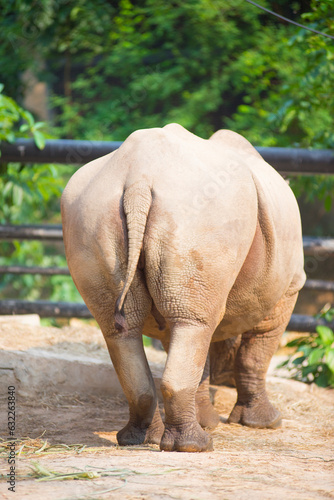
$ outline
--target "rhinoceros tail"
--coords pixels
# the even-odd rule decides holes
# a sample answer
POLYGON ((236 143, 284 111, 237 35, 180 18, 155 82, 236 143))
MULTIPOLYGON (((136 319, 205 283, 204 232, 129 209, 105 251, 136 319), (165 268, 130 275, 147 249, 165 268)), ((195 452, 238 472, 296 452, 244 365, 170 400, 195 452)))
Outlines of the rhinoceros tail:
POLYGON ((123 288, 121 293, 116 302, 115 311, 115 325, 118 330, 125 333, 128 330, 123 308, 125 299, 135 275, 140 255, 142 249, 145 230, 148 216, 152 201, 152 194, 151 189, 147 183, 139 182, 125 189, 123 199, 123 207, 126 218, 127 229, 128 233, 128 261, 126 274, 123 288))

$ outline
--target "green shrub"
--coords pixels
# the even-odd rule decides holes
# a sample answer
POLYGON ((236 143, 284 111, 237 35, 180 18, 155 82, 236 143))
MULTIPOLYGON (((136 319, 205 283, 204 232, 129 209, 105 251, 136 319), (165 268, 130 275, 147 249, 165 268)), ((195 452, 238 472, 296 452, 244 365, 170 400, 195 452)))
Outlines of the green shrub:
MULTIPOLYGON (((279 366, 284 366, 292 372, 292 377, 303 382, 309 383, 313 382, 321 387, 334 387, 334 334, 332 329, 324 325, 316 326, 316 332, 310 334, 306 337, 301 337, 293 340, 287 344, 287 347, 295 347, 297 348, 293 356, 279 366)), ((332 308, 317 317, 323 317, 328 321, 332 321, 334 317, 334 308, 332 308)))
MULTIPOLYGON (((61 224, 59 203, 62 191, 68 179, 74 170, 73 166, 45 164, 34 164, 6 163, 1 160, 1 147, 4 142, 13 142, 18 138, 33 138, 38 148, 42 149, 48 136, 43 130, 43 122, 36 122, 31 113, 25 110, 12 99, 3 93, 3 85, 0 83, 0 192, 2 196, 2 202, 0 206, 0 224, 61 224)), ((24 299, 32 301, 43 299, 74 302, 82 300, 70 277, 64 276, 20 275, 6 274, 0 277, 0 300, 14 298, 24 299)), ((51 267, 66 267, 66 261, 61 245, 31 240, 33 241, 0 241, 0 265, 5 267, 9 265, 51 267)))

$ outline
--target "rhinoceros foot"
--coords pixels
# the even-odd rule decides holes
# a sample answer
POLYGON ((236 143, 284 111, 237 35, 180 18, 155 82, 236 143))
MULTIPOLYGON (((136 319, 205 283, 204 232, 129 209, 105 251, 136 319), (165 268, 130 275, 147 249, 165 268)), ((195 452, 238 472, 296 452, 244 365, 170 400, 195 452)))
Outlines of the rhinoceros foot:
POLYGON ((163 451, 198 452, 207 451, 213 451, 213 446, 212 439, 200 426, 196 421, 195 423, 188 425, 177 426, 166 425, 164 433, 161 440, 160 448, 163 451))
POLYGON ((202 403, 196 405, 196 414, 198 422, 202 428, 213 429, 217 426, 220 420, 219 414, 218 414, 210 402, 202 403))
POLYGON ((136 425, 130 422, 121 430, 117 434, 117 440, 118 444, 122 446, 126 446, 144 444, 155 444, 159 445, 161 440, 162 435, 164 431, 164 427, 162 421, 158 422, 153 422, 149 425, 136 425))
POLYGON ((270 428, 274 429, 279 427, 282 421, 281 414, 278 410, 275 409, 268 399, 266 393, 263 393, 250 402, 246 403, 238 400, 233 409, 228 419, 228 423, 236 423, 254 428, 270 428))

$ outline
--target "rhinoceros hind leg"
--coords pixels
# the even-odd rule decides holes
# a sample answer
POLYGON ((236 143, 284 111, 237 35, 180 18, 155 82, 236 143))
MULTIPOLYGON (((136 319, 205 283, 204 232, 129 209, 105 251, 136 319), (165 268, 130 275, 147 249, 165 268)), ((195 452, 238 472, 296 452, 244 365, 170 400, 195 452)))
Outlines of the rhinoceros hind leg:
MULTIPOLYGON (((189 325, 174 325, 171 332, 171 341, 169 346, 166 365, 161 384, 161 390, 164 398, 165 414, 165 430, 160 445, 161 450, 168 451, 177 451, 192 452, 211 451, 213 447, 211 438, 201 427, 196 418, 197 409, 195 400, 197 391, 201 382, 208 351, 212 331, 208 327, 189 325)), ((206 393, 209 399, 208 387, 206 393)))
MULTIPOLYGON (((147 360, 142 341, 142 331, 145 318, 151 308, 151 299, 141 279, 136 275, 134 279, 134 288, 137 294, 131 291, 125 305, 125 313, 127 324, 127 333, 119 332, 116 328, 113 314, 116 301, 115 289, 117 290, 116 284, 105 285, 105 277, 100 275, 97 268, 94 282, 89 284, 84 290, 82 286, 82 295, 102 330, 109 352, 112 361, 119 380, 129 404, 129 421, 125 427, 117 433, 117 438, 119 445, 134 445, 146 443, 159 444, 164 430, 164 426, 160 415, 157 396, 154 381, 147 360)), ((92 257, 90 264, 94 261, 92 257)))
POLYGON ((281 327, 273 331, 262 334, 251 331, 243 334, 240 346, 235 361, 235 377, 238 395, 236 403, 228 419, 228 423, 238 423, 246 426, 258 428, 274 428, 279 426, 281 422, 281 414, 273 407, 268 398, 265 387, 265 379, 270 360, 273 354, 276 350, 284 328, 281 327))
POLYGON ((117 433, 117 440, 119 444, 124 446, 142 444, 159 444, 164 430, 164 426, 160 415, 157 397, 153 378, 146 357, 143 347, 141 335, 141 327, 137 331, 131 330, 126 336, 118 335, 106 336, 106 342, 117 374, 129 404, 129 420, 126 426, 117 433))
POLYGON ((257 399, 248 403, 248 405, 240 401, 237 402, 228 419, 228 423, 238 423, 249 427, 258 428, 272 428, 272 429, 280 427, 282 420, 280 412, 275 409, 268 399, 266 392, 260 394, 257 399))
POLYGON ((197 390, 195 398, 196 408, 196 415, 198 423, 200 424, 202 428, 213 429, 217 426, 220 420, 219 414, 214 408, 211 402, 210 397, 209 387, 210 367, 210 358, 208 354, 201 381, 197 390))
POLYGON ((238 395, 237 401, 228 419, 228 423, 237 423, 251 427, 262 428, 278 428, 281 424, 281 413, 273 407, 268 398, 265 387, 265 379, 270 361, 278 346, 280 339, 286 328, 296 301, 298 293, 291 295, 287 294, 279 301, 272 314, 253 330, 242 335, 241 344, 237 353, 235 363, 235 377, 238 395), (273 324, 275 328, 270 328, 273 324))
MULTIPOLYGON (((202 428, 210 430, 214 429, 218 424, 220 420, 219 414, 214 408, 211 402, 210 397, 210 385, 209 381, 210 373, 210 358, 208 354, 203 373, 203 374, 200 382, 195 396, 196 416, 198 422, 202 428)), ((163 347, 168 354, 169 346, 169 342, 163 341, 163 347)))

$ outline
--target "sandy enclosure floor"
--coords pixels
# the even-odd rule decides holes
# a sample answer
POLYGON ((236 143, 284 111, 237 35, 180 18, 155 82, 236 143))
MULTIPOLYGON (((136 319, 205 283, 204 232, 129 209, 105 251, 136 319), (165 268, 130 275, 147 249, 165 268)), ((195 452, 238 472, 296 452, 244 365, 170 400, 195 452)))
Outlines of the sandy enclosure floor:
MULTIPOLYGON (((116 433, 127 421, 128 410, 124 396, 104 398, 99 397, 65 396, 58 393, 44 394, 37 398, 18 396, 16 401, 17 421, 16 436, 19 440, 16 447, 21 453, 16 459, 16 493, 9 492, 3 476, 0 485, 0 498, 38 500, 48 498, 63 500, 68 499, 163 499, 168 498, 193 500, 204 499, 309 499, 334 498, 334 392, 271 376, 267 384, 272 401, 283 414, 284 419, 282 428, 275 430, 258 430, 225 423, 236 399, 235 389, 213 386, 211 390, 215 406, 221 416, 221 422, 213 433, 214 452, 200 454, 160 452, 154 445, 125 448, 116 446, 116 433), (40 481, 32 476, 34 470, 42 468, 59 474, 80 473, 87 476, 88 471, 93 478, 40 481)), ((0 326, 1 348, 21 350, 39 347, 65 352, 74 352, 108 359, 102 336, 96 328, 78 326, 59 329, 6 324, 0 326)), ((7 400, 2 387, 0 423, 1 437, 7 442, 7 400)), ((3 444, 0 450, 0 473, 5 475, 9 472, 7 460, 8 453, 3 444)), ((148 353, 158 362, 164 362, 162 353, 148 353)))

